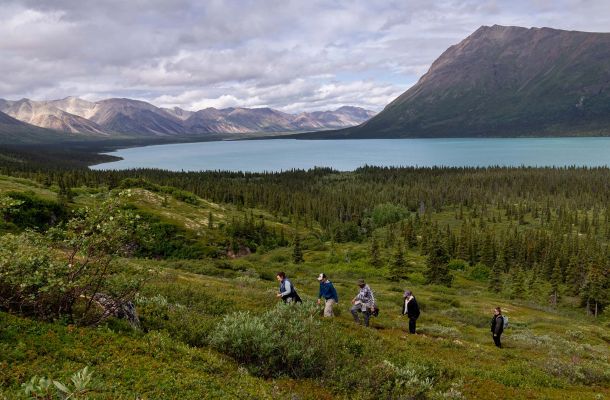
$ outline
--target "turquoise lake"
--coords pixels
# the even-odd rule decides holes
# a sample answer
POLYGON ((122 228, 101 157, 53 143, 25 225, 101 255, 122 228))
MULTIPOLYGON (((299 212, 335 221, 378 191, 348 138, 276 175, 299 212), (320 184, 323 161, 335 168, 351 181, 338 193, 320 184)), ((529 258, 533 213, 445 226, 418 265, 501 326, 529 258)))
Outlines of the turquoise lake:
POLYGON ((256 172, 329 167, 342 171, 349 171, 365 165, 386 166, 563 166, 610 166, 610 138, 531 138, 477 139, 464 139, 322 140, 305 140, 283 139, 203 142, 160 145, 121 149, 110 154, 122 157, 121 161, 96 165, 92 169, 156 168, 177 171, 223 170, 256 172))

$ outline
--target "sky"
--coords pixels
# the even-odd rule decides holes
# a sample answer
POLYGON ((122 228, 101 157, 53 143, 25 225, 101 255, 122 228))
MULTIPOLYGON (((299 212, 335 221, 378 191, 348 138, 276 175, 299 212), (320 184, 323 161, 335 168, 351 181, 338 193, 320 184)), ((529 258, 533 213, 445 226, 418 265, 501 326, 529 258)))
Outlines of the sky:
POLYGON ((462 40, 482 25, 511 25, 600 32, 610 31, 610 3, 606 0, 410 0, 385 1, 363 0, 96 0, 0 0, 0 98, 45 100, 76 96, 91 100, 115 97, 125 97, 147 101, 159 106, 196 110, 208 107, 271 107, 287 112, 326 110, 351 105, 378 111, 414 84, 444 50, 462 40))

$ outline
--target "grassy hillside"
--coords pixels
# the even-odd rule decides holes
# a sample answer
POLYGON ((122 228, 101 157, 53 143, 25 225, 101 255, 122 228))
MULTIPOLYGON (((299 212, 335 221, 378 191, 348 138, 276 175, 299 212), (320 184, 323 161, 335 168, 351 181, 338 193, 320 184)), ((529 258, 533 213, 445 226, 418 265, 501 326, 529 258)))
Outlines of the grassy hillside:
MULTIPOLYGON (((280 398, 316 399, 345 398, 421 398, 602 399, 610 397, 610 319, 604 314, 595 319, 573 305, 579 300, 567 293, 558 308, 547 306, 530 290, 523 296, 511 294, 510 276, 500 294, 489 293, 487 279, 476 266, 463 265, 452 271, 455 280, 451 287, 424 284, 425 257, 414 247, 406 253, 408 279, 392 282, 388 266, 394 258, 394 247, 381 240, 381 267, 371 266, 368 242, 338 243, 324 239, 315 224, 307 229, 301 224, 298 230, 304 253, 305 263, 293 264, 291 243, 282 246, 260 245, 255 253, 235 259, 219 255, 191 258, 134 256, 117 258, 114 262, 123 276, 146 278, 134 300, 142 326, 135 331, 124 320, 110 319, 98 327, 80 327, 67 320, 42 322, 0 311, 0 398, 26 398, 21 385, 37 374, 69 384, 71 374, 87 366, 94 372, 85 398, 118 399, 280 398), (293 341, 289 348, 273 347, 287 357, 296 357, 298 368, 277 373, 272 369, 288 360, 248 361, 252 354, 235 353, 237 347, 220 348, 218 336, 250 332, 248 341, 239 346, 254 346, 267 318, 279 317, 281 333, 293 341), (381 311, 369 328, 355 326, 348 311, 358 278, 365 278, 375 292, 381 311), (307 316, 319 287, 315 278, 320 271, 327 273, 339 292, 340 303, 334 320, 307 316), (307 304, 296 309, 277 307, 275 273, 284 269, 307 304), (399 315, 402 291, 411 288, 421 305, 422 315, 418 322, 419 335, 406 335, 406 320, 399 315), (494 348, 489 332, 489 320, 494 306, 501 306, 511 321, 503 339, 504 349, 494 348), (241 321, 238 333, 226 329, 232 318, 241 321), (290 356, 290 347, 304 349, 290 356)), ((131 181, 109 192, 107 188, 76 187, 67 209, 96 208, 113 193, 124 193, 126 204, 153 224, 172 225, 185 241, 221 249, 237 240, 257 241, 227 228, 237 219, 263 220, 271 233, 284 230, 291 242, 294 232, 290 219, 276 216, 265 211, 214 203, 182 191, 131 181)), ((0 197, 17 192, 52 202, 58 200, 59 187, 4 176, 0 178, 0 197)), ((458 226, 457 211, 435 214, 436 222, 458 226)), ((389 226, 375 229, 375 235, 382 239, 393 232, 389 226)), ((535 290, 546 294, 551 284, 539 281, 535 290)))

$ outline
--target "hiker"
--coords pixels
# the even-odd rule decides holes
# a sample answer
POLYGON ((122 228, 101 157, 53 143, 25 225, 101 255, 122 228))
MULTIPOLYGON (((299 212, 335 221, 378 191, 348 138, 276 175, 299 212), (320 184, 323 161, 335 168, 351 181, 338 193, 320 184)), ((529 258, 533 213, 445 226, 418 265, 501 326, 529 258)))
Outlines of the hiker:
POLYGON ((367 328, 369 325, 369 321, 371 313, 376 309, 375 300, 374 295, 372 291, 369 286, 365 283, 364 279, 358 279, 358 286, 361 288, 358 294, 352 301, 352 305, 351 312, 356 323, 360 323, 360 319, 358 313, 363 313, 364 317, 364 324, 367 328))
POLYGON ((280 286, 279 291, 276 296, 281 298, 284 303, 303 303, 297 292, 294 286, 286 276, 285 272, 277 272, 276 279, 280 282, 280 286))
POLYGON ((409 320, 408 327, 410 335, 416 333, 416 321, 420 315, 420 310, 417 302, 415 298, 410 290, 405 290, 403 297, 404 302, 403 303, 402 314, 407 316, 409 320))
POLYGON ((504 326, 504 318, 501 313, 501 308, 497 306, 494 310, 494 315, 491 321, 491 331, 495 345, 499 348, 502 348, 501 341, 501 336, 503 332, 504 326))
POLYGON ((337 292, 334 286, 324 273, 320 273, 317 279, 320 283, 317 303, 320 305, 321 303, 321 299, 323 298, 325 302, 324 309, 324 317, 333 317, 334 313, 333 308, 334 304, 338 304, 338 297, 337 292))

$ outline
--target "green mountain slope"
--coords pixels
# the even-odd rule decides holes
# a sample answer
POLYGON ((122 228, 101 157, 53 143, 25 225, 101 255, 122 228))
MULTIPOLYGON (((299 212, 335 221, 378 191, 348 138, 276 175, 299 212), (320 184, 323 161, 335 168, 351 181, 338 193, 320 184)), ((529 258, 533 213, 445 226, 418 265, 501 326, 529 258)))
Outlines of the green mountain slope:
POLYGON ((0 144, 23 144, 40 143, 65 140, 67 135, 62 133, 47 129, 37 127, 20 121, 4 113, 0 112, 0 144))
POLYGON ((308 136, 331 138, 470 137, 565 136, 610 135, 610 33, 590 33, 541 28, 504 27, 495 25, 491 27, 483 26, 461 42, 447 49, 432 65, 428 72, 412 87, 392 102, 380 113, 369 121, 355 128, 308 136))

